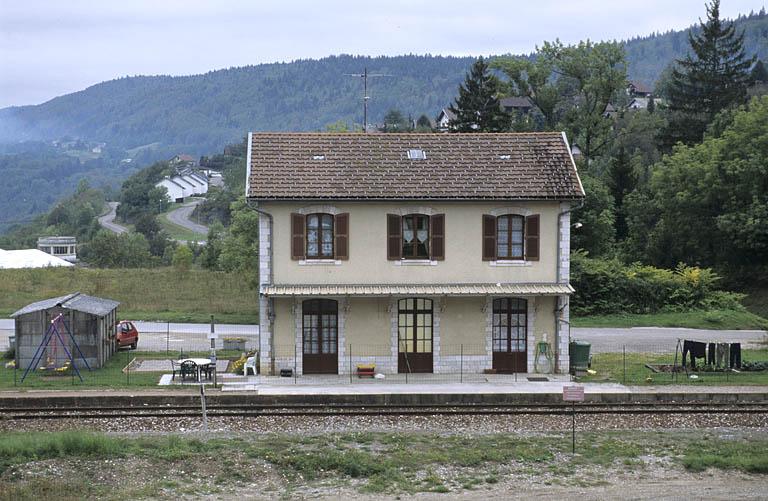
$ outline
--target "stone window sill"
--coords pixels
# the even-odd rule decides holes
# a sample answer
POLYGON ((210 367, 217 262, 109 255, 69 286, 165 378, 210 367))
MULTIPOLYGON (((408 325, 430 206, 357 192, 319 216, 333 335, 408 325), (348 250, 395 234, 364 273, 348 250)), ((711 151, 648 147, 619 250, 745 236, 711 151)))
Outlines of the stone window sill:
POLYGON ((328 259, 308 259, 306 260, 300 260, 299 263, 300 266, 338 266, 342 264, 342 261, 338 260, 328 259))
POLYGON ((489 265, 493 267, 528 267, 532 266, 532 261, 516 260, 498 260, 496 261, 490 261, 489 265))
POLYGON ((394 262, 396 266, 436 266, 438 261, 425 259, 426 260, 412 260, 400 260, 394 262))

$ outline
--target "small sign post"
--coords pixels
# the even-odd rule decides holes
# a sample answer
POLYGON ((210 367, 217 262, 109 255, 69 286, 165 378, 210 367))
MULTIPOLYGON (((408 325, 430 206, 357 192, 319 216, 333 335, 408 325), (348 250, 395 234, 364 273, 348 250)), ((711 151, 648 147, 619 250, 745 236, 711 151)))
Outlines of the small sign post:
POLYGON ((572 403, 572 454, 575 454, 575 413, 576 415, 575 402, 584 402, 584 387, 577 385, 567 385, 563 387, 563 401, 572 403))
POLYGON ((217 360, 216 351, 216 341, 219 337, 215 331, 214 315, 211 315, 210 332, 208 336, 210 340, 211 346, 211 357, 210 355, 211 363, 214 367, 213 372, 213 385, 215 389, 217 386, 217 381, 216 364, 217 360))

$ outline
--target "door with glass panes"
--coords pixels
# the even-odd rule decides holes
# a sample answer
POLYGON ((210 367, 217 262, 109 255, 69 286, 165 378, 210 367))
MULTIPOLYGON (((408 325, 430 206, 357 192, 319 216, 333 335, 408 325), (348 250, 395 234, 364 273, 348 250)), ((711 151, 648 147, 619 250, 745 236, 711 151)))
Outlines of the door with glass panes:
POLYGON ((338 301, 327 299, 313 299, 304 301, 302 305, 303 328, 302 367, 304 374, 338 374, 338 301))
POLYGON ((500 373, 527 373, 527 300, 517 298, 499 298, 493 300, 493 315, 492 338, 493 357, 492 364, 493 369, 500 373))
POLYGON ((399 336, 398 373, 433 373, 433 343, 432 339, 433 319, 433 305, 431 299, 411 298, 398 300, 398 326, 399 336))

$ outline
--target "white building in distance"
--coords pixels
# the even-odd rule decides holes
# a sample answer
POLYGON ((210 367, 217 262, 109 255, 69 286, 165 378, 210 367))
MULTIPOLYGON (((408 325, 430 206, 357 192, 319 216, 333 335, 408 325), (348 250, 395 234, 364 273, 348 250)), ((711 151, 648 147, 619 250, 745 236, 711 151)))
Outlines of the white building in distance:
POLYGON ((208 180, 205 176, 195 172, 191 172, 182 176, 179 175, 171 177, 167 177, 154 185, 158 187, 162 186, 166 188, 170 200, 176 202, 183 202, 184 198, 197 195, 203 195, 207 193, 209 186, 208 180))
POLYGON ((58 257, 46 253, 37 249, 10 250, 8 251, 0 249, 0 269, 44 268, 47 267, 70 267, 75 265, 58 257))

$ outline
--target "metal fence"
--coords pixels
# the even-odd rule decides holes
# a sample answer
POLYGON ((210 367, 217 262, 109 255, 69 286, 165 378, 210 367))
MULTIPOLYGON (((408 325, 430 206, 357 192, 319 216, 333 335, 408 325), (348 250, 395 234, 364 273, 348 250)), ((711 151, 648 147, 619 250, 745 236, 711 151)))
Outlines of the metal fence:
MULTIPOLYGON (((636 385, 694 385, 731 384, 768 385, 768 346, 741 344, 741 363, 711 363, 708 357, 696 359, 695 368, 683 363, 682 343, 651 344, 642 342, 601 345, 598 353, 591 354, 588 366, 580 367, 575 375, 551 373, 555 363, 551 353, 537 352, 536 347, 529 345, 524 353, 497 354, 486 344, 435 344, 432 354, 426 357, 418 343, 406 354, 390 344, 343 344, 327 350, 323 346, 280 345, 271 353, 258 354, 259 338, 258 326, 215 325, 215 369, 207 372, 202 367, 199 374, 207 384, 226 385, 313 385, 455 383, 488 383, 509 384, 534 381, 571 381, 636 385), (510 373, 500 373, 499 367, 507 369, 510 373)), ((71 344, 49 345, 35 361, 30 357, 3 360, 0 369, 0 388, 70 389, 77 387, 122 388, 126 387, 169 388, 198 383, 195 377, 179 374, 179 360, 191 359, 212 360, 211 340, 199 325, 158 322, 143 322, 139 324, 140 336, 136 350, 121 348, 101 368, 87 367, 71 344)))
MULTIPOLYGON (((63 331, 61 337, 53 335, 46 344, 41 344, 41 334, 31 339, 14 339, 13 332, 5 329, 0 334, 0 351, 5 355, 0 366, 0 388, 18 387, 48 389, 70 389, 74 386, 119 388, 140 386, 149 387, 172 387, 178 384, 196 384, 195 378, 181 376, 180 361, 187 359, 202 359, 214 362, 215 368, 208 371, 210 378, 202 378, 204 382, 222 384, 222 376, 229 368, 232 362, 258 350, 259 336, 258 326, 217 324, 213 326, 215 337, 212 341, 209 325, 163 322, 136 322, 140 334, 136 348, 122 347, 116 349, 101 367, 97 367, 90 356, 81 356, 78 343, 63 331), (31 344, 21 350, 21 343, 31 344), (17 346, 11 351, 11 341, 17 346)), ((116 344, 115 339, 109 338, 102 341, 111 347, 116 344)), ((200 370, 202 376, 209 375, 200 370)))
POLYGON ((591 355, 589 367, 577 372, 579 381, 590 382, 611 382, 632 385, 657 385, 670 384, 693 385, 728 384, 768 385, 768 346, 757 343, 735 343, 734 351, 738 351, 739 356, 738 360, 731 360, 731 343, 701 341, 707 346, 703 356, 691 360, 691 353, 684 350, 685 340, 681 339, 667 343, 656 344, 637 342, 601 346, 600 352, 591 355), (726 344, 727 357, 710 355, 710 345, 716 346, 726 344))

